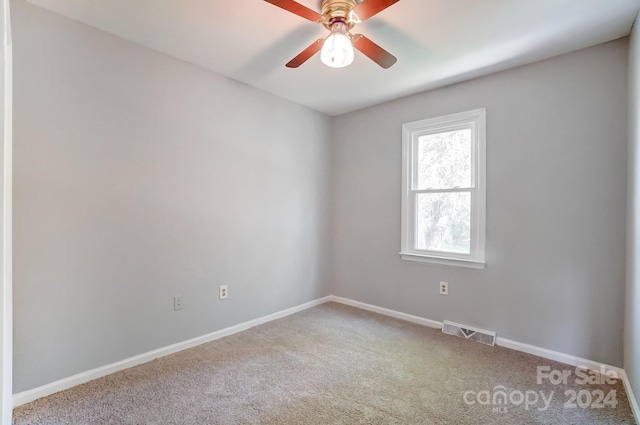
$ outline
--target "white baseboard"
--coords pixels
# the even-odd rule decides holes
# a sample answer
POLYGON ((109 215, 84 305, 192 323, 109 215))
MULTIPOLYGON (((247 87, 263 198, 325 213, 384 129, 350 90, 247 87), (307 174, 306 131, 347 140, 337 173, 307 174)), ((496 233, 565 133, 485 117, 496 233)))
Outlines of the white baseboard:
POLYGON ((380 307, 345 298, 330 295, 329 300, 335 302, 365 310, 381 314, 387 316, 414 323, 428 327, 438 329, 442 329, 443 326, 442 322, 435 321, 421 317, 400 312, 393 310, 380 307))
POLYGON ((626 371, 622 370, 622 377, 625 388, 629 402, 633 412, 636 422, 640 424, 640 409, 636 398, 635 397, 633 390, 626 371))
POLYGON ((586 359, 571 355, 547 349, 499 337, 496 340, 496 345, 555 361, 577 367, 585 368, 597 372, 601 372, 603 368, 608 371, 609 370, 615 371, 618 377, 622 378, 624 371, 622 368, 617 367, 586 359))
POLYGON ((17 407, 35 400, 70 388, 128 368, 149 362, 155 359, 187 349, 234 334, 271 321, 282 318, 330 301, 332 297, 325 297, 259 318, 236 325, 199 337, 167 346, 117 362, 50 383, 33 389, 18 393, 13 395, 13 407, 17 407))

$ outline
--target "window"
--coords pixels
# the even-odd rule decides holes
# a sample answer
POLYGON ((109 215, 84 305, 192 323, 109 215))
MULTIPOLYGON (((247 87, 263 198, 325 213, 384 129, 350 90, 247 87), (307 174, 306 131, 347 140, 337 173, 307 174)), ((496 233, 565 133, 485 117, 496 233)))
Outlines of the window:
POLYGON ((484 268, 486 190, 485 185, 485 143, 486 113, 485 108, 451 115, 403 124, 403 161, 402 238, 401 255, 402 259, 476 268, 484 268))

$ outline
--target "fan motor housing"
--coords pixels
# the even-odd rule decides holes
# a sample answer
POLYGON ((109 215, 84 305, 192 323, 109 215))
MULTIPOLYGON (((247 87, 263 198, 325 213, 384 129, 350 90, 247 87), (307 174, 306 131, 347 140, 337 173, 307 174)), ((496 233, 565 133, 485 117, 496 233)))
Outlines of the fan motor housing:
POLYGON ((350 13, 358 4, 356 0, 323 0, 322 5, 322 14, 325 20, 324 25, 329 28, 333 20, 341 20, 344 22, 349 23, 352 28, 353 23, 350 23, 350 13))

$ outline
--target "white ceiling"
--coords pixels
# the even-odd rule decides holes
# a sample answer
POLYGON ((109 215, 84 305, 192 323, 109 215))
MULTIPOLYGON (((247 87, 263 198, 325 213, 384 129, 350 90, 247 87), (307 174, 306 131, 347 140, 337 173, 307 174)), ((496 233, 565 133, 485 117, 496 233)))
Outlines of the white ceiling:
MULTIPOLYGON (((640 0, 402 0, 352 30, 366 35, 398 58, 397 64, 385 71, 357 51, 355 63, 345 69, 334 69, 324 66, 317 55, 297 69, 288 69, 284 65, 315 40, 328 34, 323 27, 260 0, 28 0, 34 4, 145 46, 203 67, 330 115, 337 115, 396 98, 558 55, 628 35, 640 7, 640 0)), ((321 0, 298 0, 305 6, 320 11, 321 0)))

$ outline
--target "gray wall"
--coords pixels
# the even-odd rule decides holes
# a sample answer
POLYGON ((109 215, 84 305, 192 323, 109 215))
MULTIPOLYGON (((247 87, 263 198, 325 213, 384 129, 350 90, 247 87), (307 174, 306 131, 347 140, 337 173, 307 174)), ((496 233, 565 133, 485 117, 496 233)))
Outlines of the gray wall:
POLYGON ((499 336, 621 367, 625 268, 625 226, 627 122, 627 39, 623 39, 541 62, 340 116, 333 121, 332 169, 333 179, 333 292, 338 295, 440 321, 446 319, 497 331, 499 336), (402 261, 398 254, 400 247, 401 155, 401 124, 408 122, 482 107, 487 107, 487 269, 475 270, 402 261), (449 297, 438 295, 438 281, 449 281, 449 297))
POLYGON ((14 391, 18 392, 176 342, 181 341, 328 295, 324 267, 327 251, 329 118, 319 113, 128 42, 19 1, 14 1, 15 85, 15 345, 14 391), (221 303, 217 293, 219 284, 229 284, 229 299, 221 303), (173 312, 173 295, 184 296, 185 310, 173 312))
POLYGON ((627 223, 628 227, 627 236, 627 261, 626 312, 624 349, 624 366, 636 397, 640 396, 640 15, 636 21, 630 38, 629 77, 629 149, 627 223))

